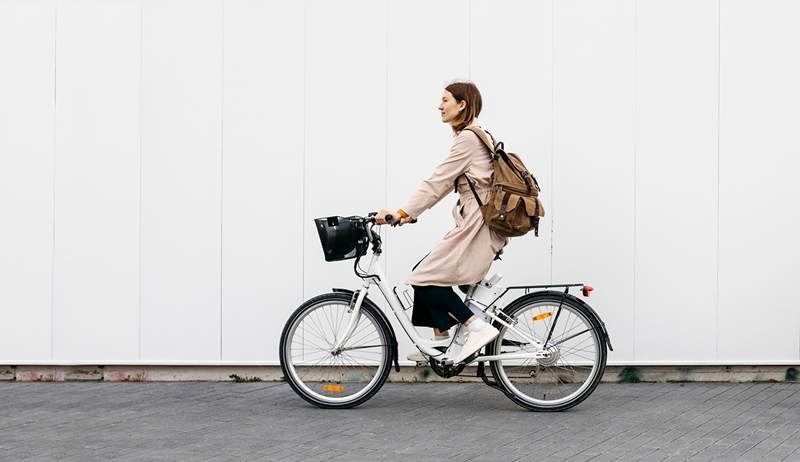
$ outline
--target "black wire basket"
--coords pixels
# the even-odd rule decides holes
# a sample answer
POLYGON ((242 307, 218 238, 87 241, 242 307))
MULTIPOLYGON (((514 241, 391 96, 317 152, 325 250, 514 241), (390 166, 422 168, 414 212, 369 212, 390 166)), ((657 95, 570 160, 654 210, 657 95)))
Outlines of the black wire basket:
POLYGON ((364 219, 359 217, 346 217, 333 216, 329 217, 319 218, 314 220, 320 239, 326 262, 352 259, 365 254, 369 244, 369 240, 367 236, 366 223, 364 219))

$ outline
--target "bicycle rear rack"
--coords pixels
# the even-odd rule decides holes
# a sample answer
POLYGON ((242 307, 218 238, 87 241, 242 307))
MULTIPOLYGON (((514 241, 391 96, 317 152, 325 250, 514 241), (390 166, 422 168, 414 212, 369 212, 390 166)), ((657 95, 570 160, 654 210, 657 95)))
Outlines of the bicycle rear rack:
MULTIPOLYGON (((584 283, 569 283, 565 284, 529 285, 509 286, 487 305, 489 307, 493 306, 502 297, 511 290, 525 290, 526 295, 531 293, 531 289, 541 289, 564 288, 562 302, 568 296, 570 287, 581 287, 582 294, 587 298, 593 290, 592 286, 588 286, 584 283)), ((610 341, 610 337, 603 321, 590 305, 578 298, 573 297, 589 311, 592 313, 600 325, 600 332, 604 339, 610 351, 613 351, 613 347, 610 341)), ((561 310, 561 303, 559 306, 556 315, 556 321, 561 310)), ((547 340, 548 342, 552 333, 553 332, 549 332, 547 340)), ((554 320, 553 326, 556 324, 554 320)))
POLYGON ((492 306, 494 304, 508 292, 512 290, 525 290, 525 294, 531 293, 531 289, 565 288, 564 293, 568 295, 570 287, 581 287, 584 296, 588 296, 593 289, 585 284, 583 283, 568 283, 566 284, 558 284, 536 285, 528 285, 512 286, 506 287, 504 291, 499 294, 488 306, 492 306))

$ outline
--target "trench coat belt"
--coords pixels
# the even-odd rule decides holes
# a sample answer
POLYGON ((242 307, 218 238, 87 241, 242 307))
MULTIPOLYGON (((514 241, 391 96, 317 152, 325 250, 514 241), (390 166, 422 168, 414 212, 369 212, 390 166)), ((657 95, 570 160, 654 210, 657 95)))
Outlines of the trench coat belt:
MULTIPOLYGON (((457 186, 457 190, 459 194, 459 197, 462 203, 466 200, 474 200, 474 196, 470 188, 468 183, 464 182, 459 182, 457 186)), ((487 196, 491 188, 490 186, 480 186, 473 183, 476 191, 481 197, 482 202, 487 196)))

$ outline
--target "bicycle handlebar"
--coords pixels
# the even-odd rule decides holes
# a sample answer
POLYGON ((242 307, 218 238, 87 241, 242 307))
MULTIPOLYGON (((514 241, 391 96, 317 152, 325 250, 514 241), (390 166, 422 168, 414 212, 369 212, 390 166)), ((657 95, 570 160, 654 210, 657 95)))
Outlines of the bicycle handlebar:
MULTIPOLYGON (((388 223, 386 224, 390 224, 394 221, 394 217, 392 214, 389 214, 385 215, 384 220, 388 223)), ((378 212, 369 212, 368 217, 369 221, 374 224, 375 222, 375 216, 376 216, 378 212)), ((409 223, 413 224, 417 223, 417 219, 412 219, 409 223)))

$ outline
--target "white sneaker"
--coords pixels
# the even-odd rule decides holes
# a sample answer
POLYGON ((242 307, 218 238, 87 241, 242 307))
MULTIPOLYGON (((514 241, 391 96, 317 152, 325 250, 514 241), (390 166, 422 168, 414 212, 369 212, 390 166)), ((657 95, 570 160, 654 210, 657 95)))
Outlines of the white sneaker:
POLYGON ((467 332, 468 328, 463 325, 459 325, 457 332, 452 343, 449 347, 445 355, 445 359, 452 359, 457 356, 460 352, 466 341, 465 333, 467 332))
POLYGON ((478 331, 470 331, 469 329, 465 329, 465 341, 463 346, 454 359, 454 365, 464 361, 469 357, 480 350, 484 346, 494 339, 499 334, 499 330, 488 324, 478 331))
MULTIPOLYGON (((418 350, 415 352, 408 355, 406 359, 420 363, 428 363, 428 356, 418 350)), ((446 336, 435 336, 431 339, 434 347, 438 347, 442 346, 445 347, 450 344, 451 337, 448 335, 446 336)))

